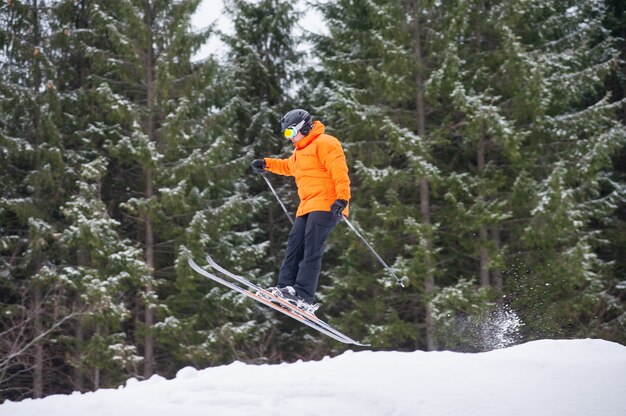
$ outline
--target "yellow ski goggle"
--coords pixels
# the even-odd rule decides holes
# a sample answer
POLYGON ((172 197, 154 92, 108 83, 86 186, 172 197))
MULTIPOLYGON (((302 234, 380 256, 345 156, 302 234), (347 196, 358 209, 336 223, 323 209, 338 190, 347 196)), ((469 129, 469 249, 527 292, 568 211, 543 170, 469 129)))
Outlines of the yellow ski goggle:
POLYGON ((301 122, 296 125, 286 128, 282 133, 284 137, 285 138, 290 140, 296 136, 301 128, 304 126, 305 120, 302 120, 301 122))

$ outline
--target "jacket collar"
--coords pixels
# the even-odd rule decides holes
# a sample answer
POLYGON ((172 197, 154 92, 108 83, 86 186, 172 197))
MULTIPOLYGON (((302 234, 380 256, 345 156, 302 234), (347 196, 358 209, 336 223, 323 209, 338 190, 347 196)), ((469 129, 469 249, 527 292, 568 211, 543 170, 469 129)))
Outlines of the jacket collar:
POLYGON ((321 122, 317 120, 318 121, 314 121, 313 126, 310 132, 305 136, 297 142, 294 145, 297 150, 302 149, 309 145, 313 141, 321 134, 325 133, 325 126, 321 122))

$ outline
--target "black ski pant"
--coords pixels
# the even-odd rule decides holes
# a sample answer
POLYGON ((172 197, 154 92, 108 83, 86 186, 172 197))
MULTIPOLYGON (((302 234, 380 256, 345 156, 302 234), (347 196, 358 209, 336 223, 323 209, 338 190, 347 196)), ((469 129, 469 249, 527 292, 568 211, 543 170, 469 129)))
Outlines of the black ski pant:
POLYGON ((304 215, 296 217, 288 238, 286 253, 279 272, 278 287, 293 286, 300 297, 310 303, 313 301, 319 280, 324 244, 330 233, 340 220, 340 216, 324 211, 314 211, 304 215))

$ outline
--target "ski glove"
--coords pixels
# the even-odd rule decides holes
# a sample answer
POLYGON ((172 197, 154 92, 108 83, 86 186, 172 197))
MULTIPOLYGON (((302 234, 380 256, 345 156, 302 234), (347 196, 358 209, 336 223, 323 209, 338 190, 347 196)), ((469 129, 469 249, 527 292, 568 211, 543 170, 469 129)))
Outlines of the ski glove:
POLYGON ((256 159, 252 161, 250 165, 254 173, 260 174, 264 172, 266 168, 266 163, 264 159, 256 159))
POLYGON ((342 215, 342 211, 345 209, 348 204, 348 201, 341 199, 337 199, 331 206, 329 211, 333 214, 338 215, 342 215))

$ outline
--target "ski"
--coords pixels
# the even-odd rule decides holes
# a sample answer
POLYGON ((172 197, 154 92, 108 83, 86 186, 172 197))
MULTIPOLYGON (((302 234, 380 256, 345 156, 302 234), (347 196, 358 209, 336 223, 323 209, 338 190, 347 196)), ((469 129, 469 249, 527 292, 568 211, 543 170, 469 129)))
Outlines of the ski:
POLYGON ((206 255, 206 259, 211 267, 229 277, 247 286, 255 292, 262 292, 267 297, 271 298, 273 303, 278 304, 298 314, 341 337, 345 337, 350 343, 361 346, 372 346, 369 344, 363 344, 348 337, 344 334, 340 332, 330 325, 316 316, 296 307, 283 299, 274 295, 263 288, 243 277, 233 273, 219 265, 217 262, 208 255, 206 255))
POLYGON ((205 270, 197 264, 192 259, 188 259, 188 263, 192 269, 200 274, 237 292, 255 300, 300 322, 342 343, 366 346, 353 340, 337 331, 330 331, 305 317, 289 309, 284 308, 263 297, 257 295, 249 290, 243 288, 234 283, 223 279, 205 270))

